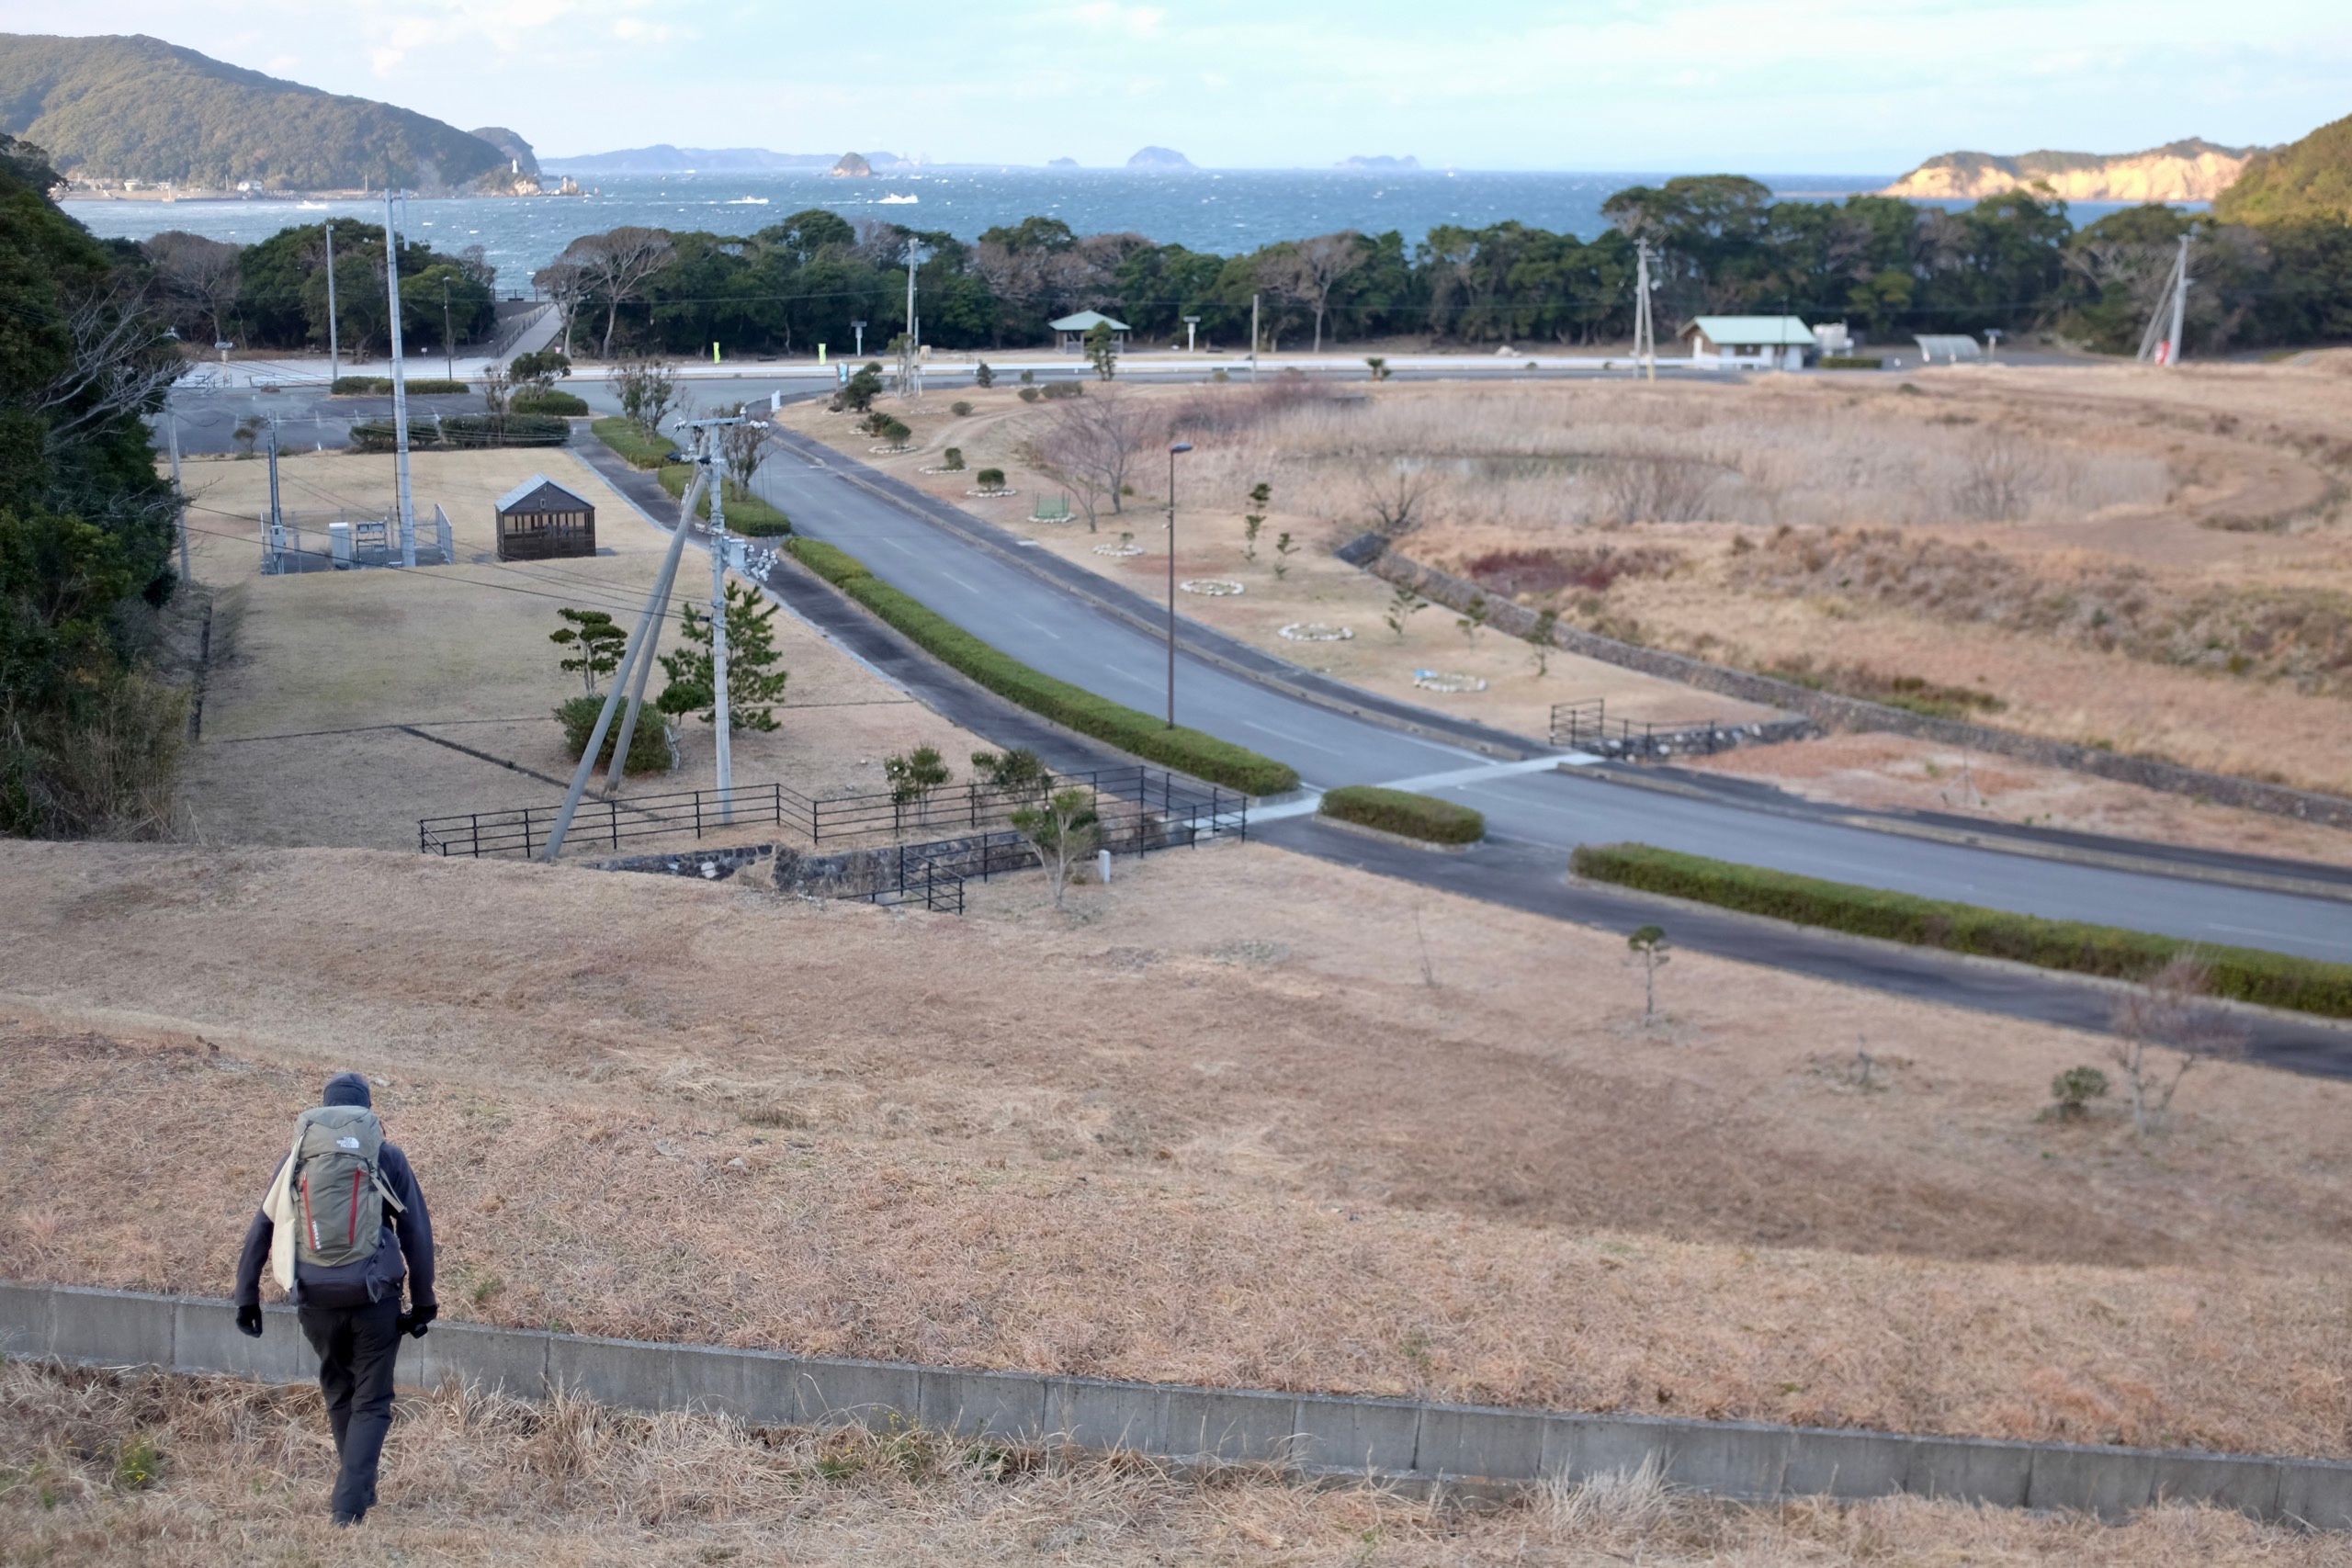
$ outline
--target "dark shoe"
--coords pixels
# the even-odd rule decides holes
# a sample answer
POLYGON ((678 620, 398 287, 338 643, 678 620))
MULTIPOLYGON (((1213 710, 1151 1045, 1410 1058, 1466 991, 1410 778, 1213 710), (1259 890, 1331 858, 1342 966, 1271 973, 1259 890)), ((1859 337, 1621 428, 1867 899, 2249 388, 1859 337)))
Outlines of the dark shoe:
POLYGON ((338 1511, 334 1514, 334 1524, 338 1527, 350 1527, 357 1525, 364 1521, 366 1511, 362 1510, 355 1513, 346 1513, 338 1511))

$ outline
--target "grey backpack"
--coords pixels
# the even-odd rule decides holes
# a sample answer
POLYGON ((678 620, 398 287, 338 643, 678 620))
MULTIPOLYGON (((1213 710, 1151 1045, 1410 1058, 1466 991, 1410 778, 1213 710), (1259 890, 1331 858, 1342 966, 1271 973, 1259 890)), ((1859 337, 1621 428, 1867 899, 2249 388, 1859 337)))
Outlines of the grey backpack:
POLYGON ((401 1207, 385 1184, 378 1168, 384 1133, 373 1110, 356 1106, 331 1106, 307 1110, 298 1121, 293 1153, 292 1195, 297 1215, 297 1258, 300 1264, 326 1269, 370 1258, 380 1243, 386 1202, 397 1212, 401 1207))

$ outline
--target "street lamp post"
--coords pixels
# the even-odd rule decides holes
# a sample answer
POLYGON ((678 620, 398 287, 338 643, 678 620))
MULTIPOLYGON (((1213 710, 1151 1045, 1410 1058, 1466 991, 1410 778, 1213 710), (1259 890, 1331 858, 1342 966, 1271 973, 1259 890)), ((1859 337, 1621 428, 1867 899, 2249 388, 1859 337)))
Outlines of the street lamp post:
POLYGON ((854 355, 863 358, 863 332, 867 322, 862 320, 855 320, 852 322, 855 338, 854 355))
POLYGON ((1167 511, 1167 728, 1175 728, 1176 635, 1176 456, 1193 451, 1192 443, 1180 440, 1170 446, 1169 483, 1167 511))

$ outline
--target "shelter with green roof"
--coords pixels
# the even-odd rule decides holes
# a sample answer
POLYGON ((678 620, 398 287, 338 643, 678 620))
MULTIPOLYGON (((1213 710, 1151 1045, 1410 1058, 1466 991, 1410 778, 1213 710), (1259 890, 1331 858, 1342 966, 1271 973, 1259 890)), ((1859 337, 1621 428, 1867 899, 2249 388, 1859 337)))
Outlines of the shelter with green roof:
POLYGON ((1057 333, 1057 345, 1065 353, 1082 353, 1087 333, 1099 325, 1107 327, 1113 333, 1117 349, 1124 354, 1130 329, 1127 324, 1090 309, 1049 322, 1049 328, 1057 333))
POLYGON ((1815 331, 1795 316, 1702 316, 1687 322, 1679 335, 1690 344, 1692 360, 1726 368, 1802 369, 1808 364, 1818 350, 1815 331))

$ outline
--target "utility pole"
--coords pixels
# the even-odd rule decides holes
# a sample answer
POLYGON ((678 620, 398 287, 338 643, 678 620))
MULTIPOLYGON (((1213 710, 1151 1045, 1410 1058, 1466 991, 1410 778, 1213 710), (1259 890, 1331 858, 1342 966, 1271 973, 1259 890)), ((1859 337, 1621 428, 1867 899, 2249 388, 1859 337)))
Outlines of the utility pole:
POLYGON ((409 460, 409 438, 401 325, 401 308, 397 265, 398 244, 394 193, 388 187, 385 197, 386 272, 390 309, 390 342, 393 394, 397 504, 401 567, 415 567, 415 521, 409 460))
POLYGON ((1634 354, 1637 364, 1645 369, 1648 379, 1656 380, 1656 355, 1649 269, 1650 247, 1647 239, 1637 242, 1637 266, 1634 330, 1634 354))
POLYGON ((647 681, 657 652, 680 557, 680 550, 707 479, 707 470, 698 468, 682 501, 679 520, 636 638, 628 649, 633 667, 616 670, 614 680, 616 694, 625 683, 628 690, 623 724, 615 746, 605 792, 609 798, 620 786, 641 711, 647 681))
POLYGON ((854 320, 853 325, 855 340, 854 357, 863 358, 863 332, 867 323, 863 320, 854 320))
POLYGON ((1167 517, 1168 549, 1167 649, 1167 728, 1171 730, 1176 727, 1175 711, 1176 654, 1177 627, 1175 600, 1176 584, 1175 567, 1177 549, 1176 519, 1176 457, 1193 449, 1191 442, 1179 440, 1170 446, 1167 517))
MULTIPOLYGON (((565 801, 549 833, 541 859, 551 863, 560 854, 574 814, 594 768, 616 710, 620 707, 625 688, 632 685, 641 698, 645 670, 650 663, 654 627, 667 608, 668 597, 688 533, 697 496, 706 479, 700 469, 684 499, 677 525, 657 581, 642 612, 636 636, 628 643, 599 716, 579 761, 565 801)), ((618 779, 633 731, 636 710, 632 704, 629 730, 624 732, 616 750, 615 782, 618 779)))
POLYGON ((1253 384, 1257 381, 1260 333, 1260 294, 1253 290, 1252 310, 1251 344, 1250 355, 1250 379, 1253 384))
POLYGON ((919 323, 916 312, 916 271, 920 256, 920 246, 910 239, 907 253, 906 330, 901 339, 899 390, 901 397, 911 399, 921 394, 921 366, 919 344, 919 323))
POLYGON ((330 359, 330 385, 339 378, 339 321, 336 305, 336 286, 333 241, 334 220, 331 216, 324 225, 327 291, 329 313, 330 359))
POLYGON ((2186 295, 2189 283, 2188 268, 2189 233, 2184 232, 2180 237, 2175 276, 2166 367, 2176 367, 2179 363, 2183 347, 2186 295))
POLYGON ((274 544, 283 525, 280 499, 278 463, 279 451, 277 421, 274 415, 269 420, 267 458, 270 522, 274 544))
POLYGON ((181 463, 175 409, 172 407, 167 390, 165 407, 169 456, 173 491, 178 510, 178 549, 180 580, 184 584, 191 579, 190 548, 186 501, 181 486, 181 463))
POLYGON ((2188 282, 2188 270, 2189 238, 2185 232, 2179 239, 2177 256, 2145 328, 2136 356, 2140 362, 2169 366, 2178 364, 2182 347, 2185 321, 2185 296, 2188 282))
MULTIPOLYGON (((731 722, 726 592, 726 577, 729 547, 723 513, 724 468, 717 465, 709 429, 703 430, 702 461, 712 465, 709 482, 712 575, 711 617, 716 745, 717 784, 719 794, 719 819, 722 827, 732 823, 731 722)), ((742 423, 739 418, 719 422, 729 425, 742 423)))
POLYGON ((445 378, 454 380, 454 344, 451 306, 448 279, 445 276, 443 286, 445 326, 445 378))

